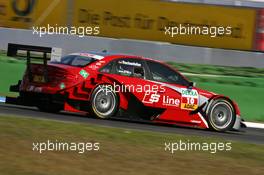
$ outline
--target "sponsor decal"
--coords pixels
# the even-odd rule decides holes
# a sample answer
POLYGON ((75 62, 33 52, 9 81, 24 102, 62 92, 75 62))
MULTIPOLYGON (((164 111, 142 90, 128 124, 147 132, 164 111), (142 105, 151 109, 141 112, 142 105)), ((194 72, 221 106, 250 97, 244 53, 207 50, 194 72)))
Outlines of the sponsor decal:
POLYGON ((64 83, 62 82, 60 85, 60 89, 65 89, 65 87, 66 87, 64 83))
POLYGON ((158 102, 159 102, 160 96, 161 95, 156 94, 152 94, 150 97, 149 101, 153 103, 158 102))
POLYGON ((197 90, 192 90, 184 88, 181 88, 182 96, 189 97, 198 97, 198 93, 197 90))
POLYGON ((184 88, 181 88, 181 95, 182 93, 181 100, 181 109, 190 110, 194 110, 198 108, 198 102, 199 96, 197 90, 184 88))
POLYGON ((151 94, 151 91, 147 91, 144 96, 144 97, 142 101, 144 103, 150 103, 151 104, 159 102, 160 98, 160 95, 156 93, 158 92, 156 92, 151 94))
POLYGON ((89 75, 88 71, 87 73, 83 68, 79 73, 85 80, 89 75))
POLYGON ((144 103, 150 103, 148 104, 158 103, 161 99, 162 105, 167 106, 179 107, 181 102, 180 103, 180 99, 175 98, 168 96, 164 95, 164 96, 159 95, 156 91, 146 91, 146 94, 145 92, 144 97, 142 101, 144 103))
POLYGON ((98 69, 99 67, 99 66, 92 64, 94 65, 91 65, 88 67, 94 70, 98 69))
POLYGON ((119 64, 121 64, 133 66, 141 67, 142 65, 140 63, 128 61, 122 60, 123 61, 118 61, 119 64))
POLYGON ((33 77, 33 81, 39 83, 45 83, 45 79, 44 76, 38 75, 34 75, 33 77))
POLYGON ((127 75, 127 76, 132 74, 133 73, 127 70, 118 70, 119 73, 123 75, 127 75))
POLYGON ((180 103, 180 100, 179 99, 167 96, 163 96, 163 105, 168 106, 172 106, 179 107, 180 103))

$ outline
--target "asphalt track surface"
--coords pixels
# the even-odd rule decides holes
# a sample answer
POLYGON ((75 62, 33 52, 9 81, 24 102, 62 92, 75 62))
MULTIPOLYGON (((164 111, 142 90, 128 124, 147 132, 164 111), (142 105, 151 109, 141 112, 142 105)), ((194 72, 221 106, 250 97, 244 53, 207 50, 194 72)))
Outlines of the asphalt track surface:
POLYGON ((47 113, 38 111, 36 108, 20 106, 10 105, 4 104, 0 104, 0 116, 14 116, 23 117, 40 118, 57 120, 62 121, 66 121, 83 123, 110 127, 131 129, 157 132, 187 135, 207 137, 217 138, 221 138, 230 141, 240 141, 249 143, 260 144, 264 144, 264 130, 262 129, 246 128, 242 128, 240 132, 230 132, 222 133, 205 130, 200 129, 179 127, 170 125, 161 125, 153 124, 145 122, 139 122, 133 121, 133 122, 123 119, 119 119, 103 120, 91 118, 83 115, 70 113, 66 113, 64 112, 56 114, 47 113))

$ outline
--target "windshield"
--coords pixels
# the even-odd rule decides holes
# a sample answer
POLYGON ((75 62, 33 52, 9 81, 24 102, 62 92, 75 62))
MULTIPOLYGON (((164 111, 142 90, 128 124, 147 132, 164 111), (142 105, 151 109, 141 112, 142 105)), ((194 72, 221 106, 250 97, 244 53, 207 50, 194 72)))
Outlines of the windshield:
POLYGON ((60 61, 59 62, 57 61, 51 61, 51 63, 58 64, 71 65, 69 66, 83 67, 95 61, 96 61, 96 59, 89 57, 77 55, 69 55, 62 57, 60 61))
POLYGON ((156 62, 151 61, 147 61, 147 65, 149 66, 150 72, 152 76, 153 80, 161 82, 176 84, 179 84, 184 86, 188 86, 189 84, 189 82, 180 74, 176 71, 167 66, 164 65, 156 62))

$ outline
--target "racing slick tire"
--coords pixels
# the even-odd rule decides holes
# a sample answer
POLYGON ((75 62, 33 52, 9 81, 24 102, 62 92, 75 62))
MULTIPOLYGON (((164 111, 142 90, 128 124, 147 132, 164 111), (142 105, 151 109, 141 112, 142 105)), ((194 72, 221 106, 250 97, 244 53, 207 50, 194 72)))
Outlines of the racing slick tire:
POLYGON ((234 124, 236 119, 234 108, 230 102, 225 99, 220 98, 213 101, 209 106, 207 113, 208 124, 210 129, 221 132, 232 130, 234 124))
POLYGON ((95 88, 91 96, 91 101, 90 99, 91 105, 90 104, 91 109, 88 111, 92 112, 90 113, 97 118, 103 119, 107 119, 110 118, 116 114, 118 110, 119 106, 119 99, 117 95, 113 90, 112 86, 108 85, 99 85, 99 86, 95 88))

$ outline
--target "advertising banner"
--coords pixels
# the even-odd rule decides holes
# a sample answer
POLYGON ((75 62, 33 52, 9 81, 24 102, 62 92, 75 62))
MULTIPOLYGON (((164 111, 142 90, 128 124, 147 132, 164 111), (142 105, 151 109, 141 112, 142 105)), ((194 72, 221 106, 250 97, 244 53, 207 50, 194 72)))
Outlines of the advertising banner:
POLYGON ((101 0, 97 1, 91 0, 47 0, 43 1, 37 0, 0 0, 0 26, 16 28, 32 29, 33 26, 50 26, 57 27, 62 26, 71 27, 84 27, 88 30, 93 29, 90 33, 105 37, 134 39, 167 42, 177 44, 208 47, 221 48, 244 50, 254 50, 256 18, 256 9, 239 7, 206 5, 202 4, 180 3, 152 0, 101 0))

